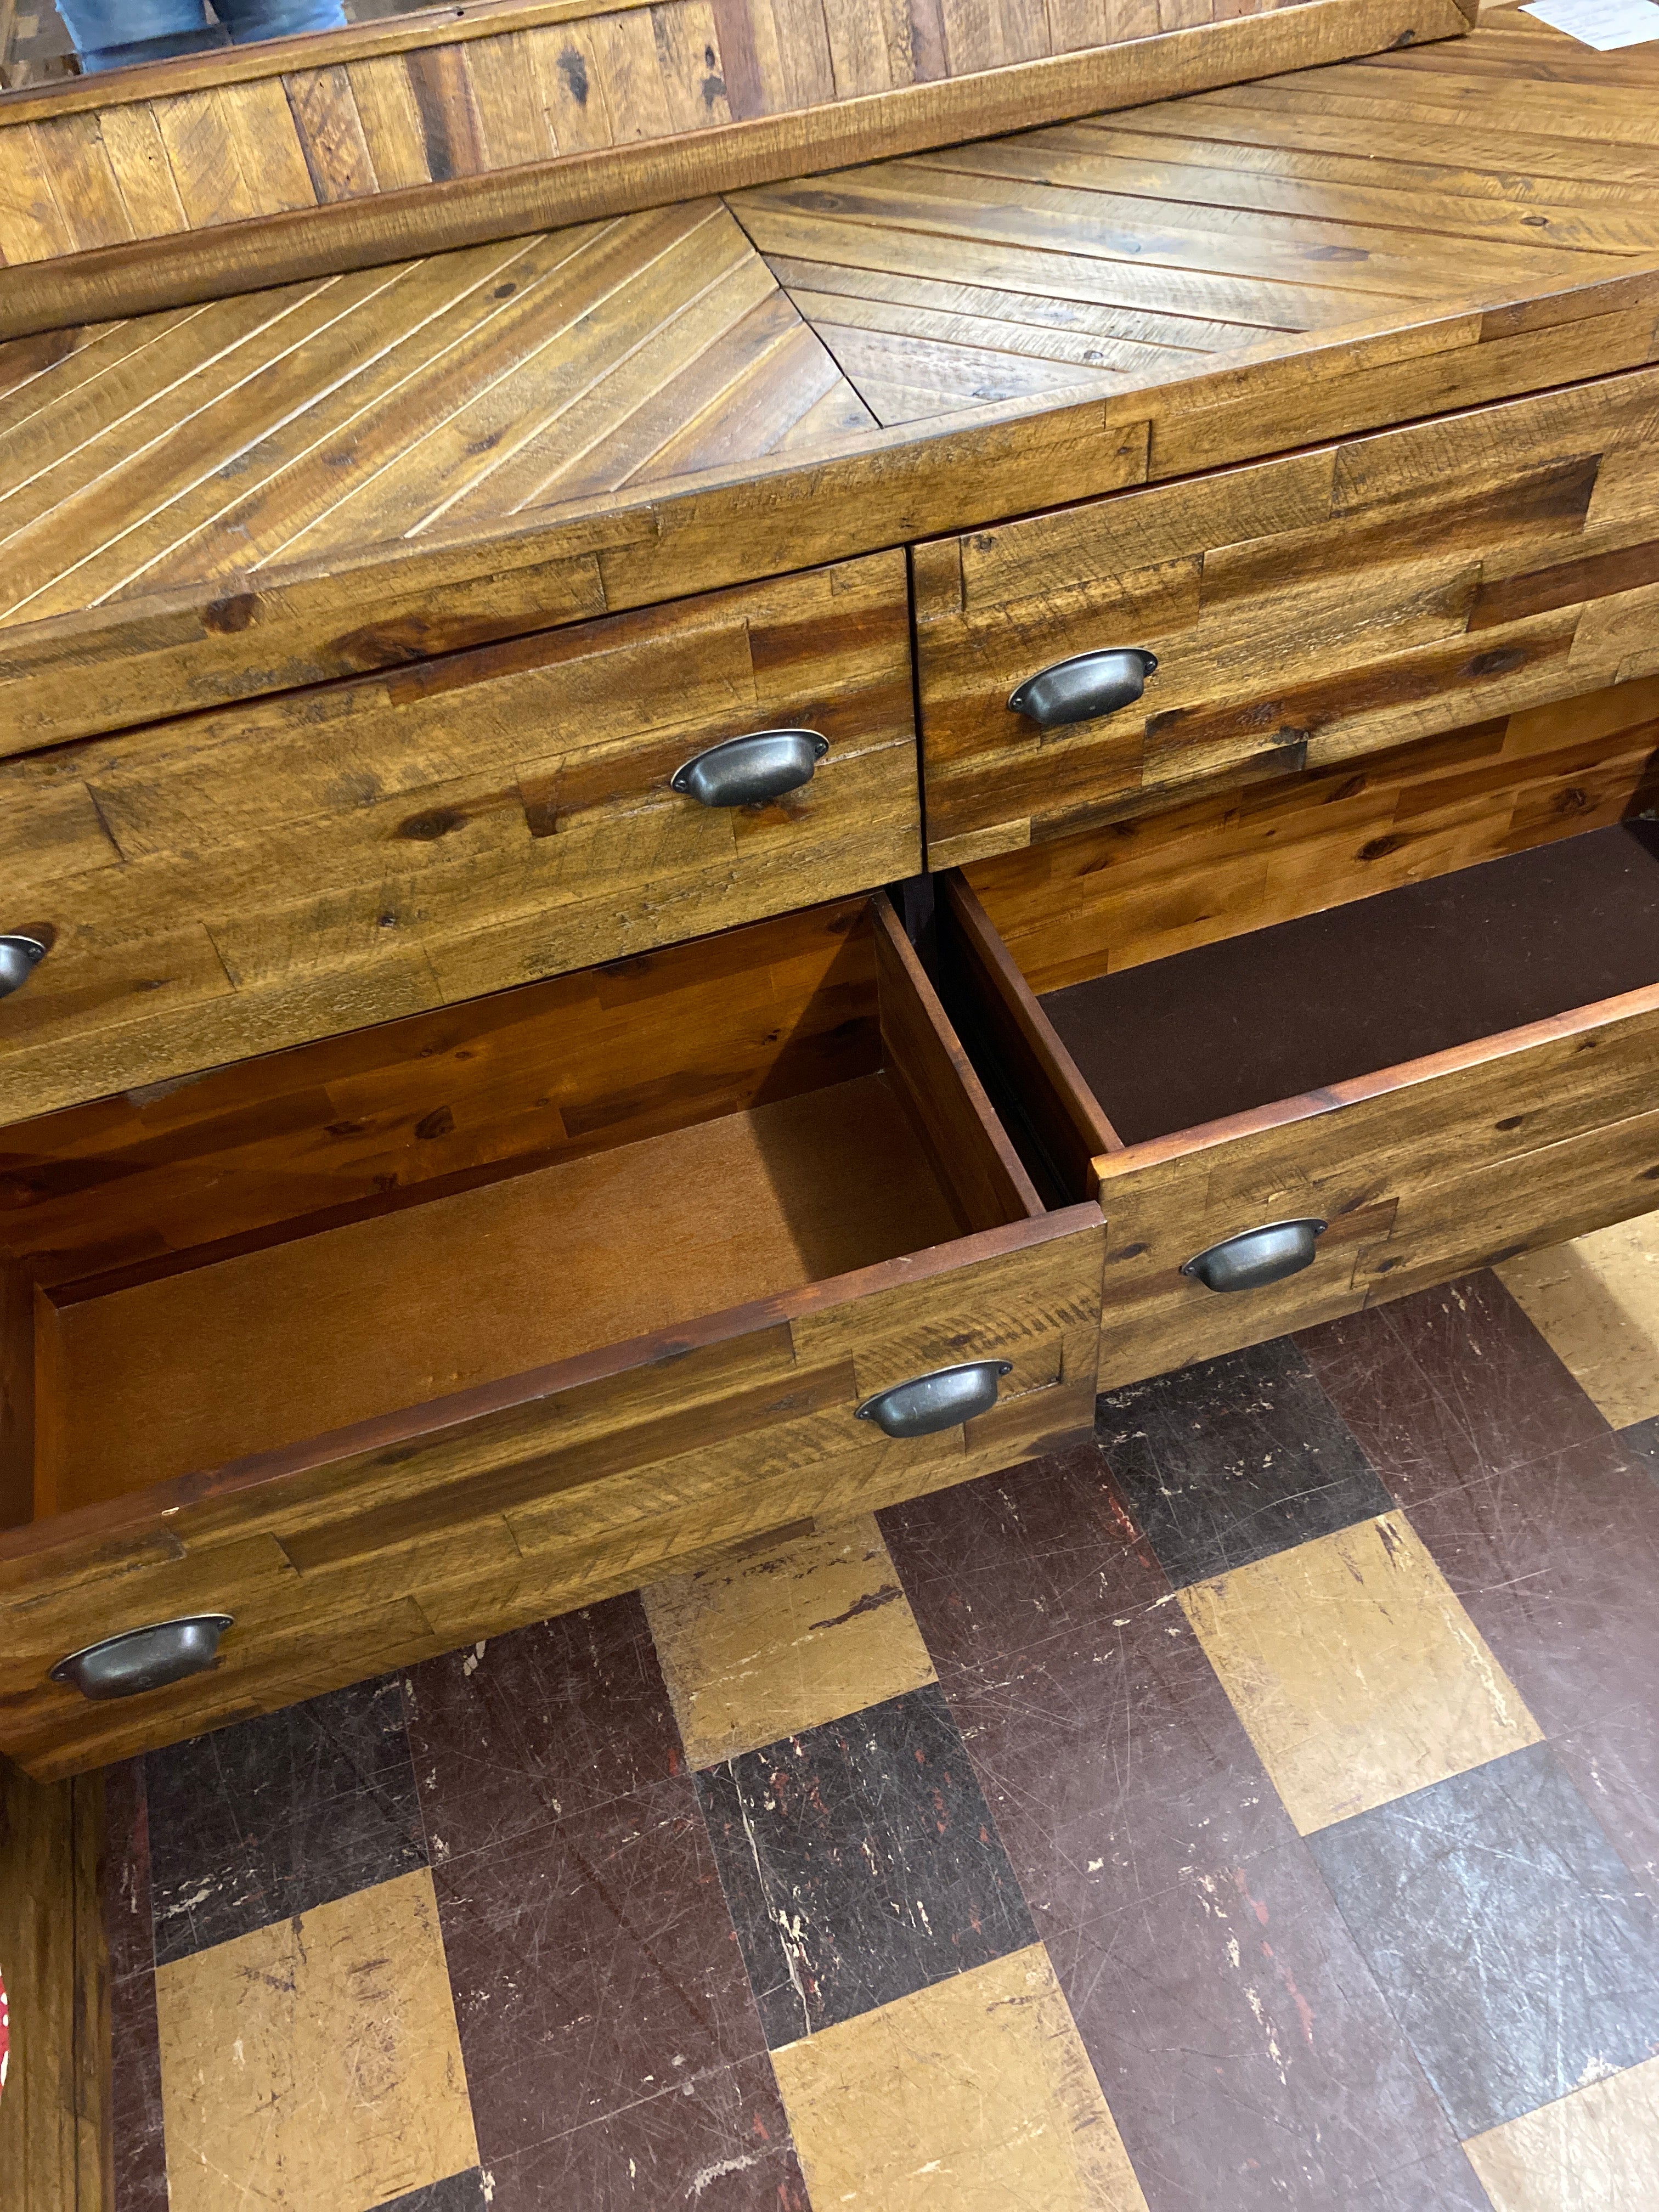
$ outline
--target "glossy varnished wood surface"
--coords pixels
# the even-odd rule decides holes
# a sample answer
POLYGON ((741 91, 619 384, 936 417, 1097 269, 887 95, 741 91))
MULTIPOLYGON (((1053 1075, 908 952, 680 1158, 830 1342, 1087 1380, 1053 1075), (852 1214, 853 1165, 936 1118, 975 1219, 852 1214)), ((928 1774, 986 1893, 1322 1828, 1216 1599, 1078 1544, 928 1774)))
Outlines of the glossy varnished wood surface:
POLYGON ((0 99, 0 329, 13 332, 383 262, 415 246, 453 246, 790 174, 805 167, 947 143, 969 133, 1028 125, 1468 28, 1455 0, 1114 0, 1106 7, 1070 0, 919 0, 885 12, 862 0, 672 0, 585 7, 554 4, 463 10, 175 60, 0 99))
POLYGON ((1029 511, 1649 361, 1659 310, 1659 186, 1630 112, 1654 64, 1640 51, 1597 57, 1509 12, 1452 47, 1345 67, 1358 114, 1330 86, 1250 88, 1269 104, 1255 125, 1195 100, 945 161, 1054 167, 1064 182, 911 162, 738 198, 733 206, 629 222, 0 348, 13 495, 0 505, 0 579, 19 568, 25 587, 7 591, 9 728, 27 745, 404 657, 412 633, 434 651, 1029 511), (1453 58, 1483 55, 1494 82, 1537 90, 1553 120, 1486 142, 1439 126, 1453 58), (1380 159, 1377 81, 1429 119, 1380 159), (597 309, 574 322, 558 309, 567 289, 597 309), (750 258, 739 226, 753 229, 773 266, 750 258))

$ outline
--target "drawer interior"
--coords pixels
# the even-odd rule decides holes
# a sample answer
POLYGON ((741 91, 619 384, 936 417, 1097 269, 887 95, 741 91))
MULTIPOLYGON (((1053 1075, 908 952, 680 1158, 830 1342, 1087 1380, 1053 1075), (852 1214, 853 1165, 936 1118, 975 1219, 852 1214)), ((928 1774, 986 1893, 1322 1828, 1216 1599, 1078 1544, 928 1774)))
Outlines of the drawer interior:
POLYGON ((1659 823, 1635 822, 1595 831, 1044 993, 1039 1001, 1123 1144, 1132 1145, 1427 1056, 1659 981, 1659 823))
POLYGON ((1028 1101, 1026 1136, 1053 1197, 1090 1188, 1089 1160, 1385 1072, 1659 982, 1659 823, 1651 818, 1659 689, 1646 683, 1397 750, 1364 769, 1306 774, 988 860, 962 872, 946 902, 946 998, 991 1074, 1028 1101))
POLYGON ((85 1505, 645 1336, 1037 1212, 1040 1205, 978 1091, 885 901, 859 899, 220 1072, 191 1085, 77 1109, 0 1133, 0 1180, 12 1238, 7 1437, 12 1521, 85 1505), (16 1356, 25 1320, 32 1358, 16 1356))

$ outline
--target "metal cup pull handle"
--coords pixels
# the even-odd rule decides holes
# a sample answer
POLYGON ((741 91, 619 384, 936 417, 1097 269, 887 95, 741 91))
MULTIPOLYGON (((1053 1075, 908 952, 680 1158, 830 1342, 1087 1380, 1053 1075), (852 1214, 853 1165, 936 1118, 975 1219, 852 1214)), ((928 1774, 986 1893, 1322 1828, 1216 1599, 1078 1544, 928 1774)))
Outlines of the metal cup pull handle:
POLYGON ((1328 1226, 1326 1220, 1310 1218, 1265 1224, 1222 1241, 1186 1261, 1179 1271, 1217 1292, 1234 1292, 1257 1289, 1283 1279, 1310 1267, 1316 1257, 1316 1240, 1328 1226))
POLYGON ((829 740, 818 732, 803 729, 781 729, 761 732, 723 742, 696 756, 682 766, 672 777, 672 787, 714 809, 763 805, 811 781, 817 767, 829 750, 829 740))
POLYGON ((856 1418, 873 1421, 888 1437, 897 1438, 919 1438, 948 1429, 988 1411, 997 1401, 1000 1378, 1012 1370, 1006 1360, 988 1359, 943 1369, 892 1387, 867 1399, 856 1409, 856 1418))
POLYGON ((1155 654, 1139 647, 1100 649, 1067 658, 1024 680, 1007 701, 1011 711, 1030 718, 1044 729, 1060 727, 1109 714, 1139 699, 1158 664, 1155 654))
POLYGON ((0 998, 9 995, 21 988, 46 953, 47 946, 34 937, 23 934, 0 934, 0 998))
POLYGON ((178 1619, 137 1628, 95 1643, 63 1659, 51 1669, 51 1680, 76 1688, 86 1699, 99 1701, 122 1698, 161 1687, 214 1667, 222 1632, 233 1625, 233 1616, 214 1613, 178 1619))

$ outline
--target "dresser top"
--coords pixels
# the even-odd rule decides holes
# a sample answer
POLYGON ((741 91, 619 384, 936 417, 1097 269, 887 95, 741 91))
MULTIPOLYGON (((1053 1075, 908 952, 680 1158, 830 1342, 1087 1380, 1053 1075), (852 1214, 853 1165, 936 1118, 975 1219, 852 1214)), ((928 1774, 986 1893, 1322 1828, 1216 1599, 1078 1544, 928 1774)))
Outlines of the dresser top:
POLYGON ((508 629, 661 599, 1651 359, 1659 295, 1659 46, 1599 55, 1506 7, 1463 40, 1199 94, 1077 123, 0 346, 0 607, 25 746, 252 690, 266 690, 508 629))

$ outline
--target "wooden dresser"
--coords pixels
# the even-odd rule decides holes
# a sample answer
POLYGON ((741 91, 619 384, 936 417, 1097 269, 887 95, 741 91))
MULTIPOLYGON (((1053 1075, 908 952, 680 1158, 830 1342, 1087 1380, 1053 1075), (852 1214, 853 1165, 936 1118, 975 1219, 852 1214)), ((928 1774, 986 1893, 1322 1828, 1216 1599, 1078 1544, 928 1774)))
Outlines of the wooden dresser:
POLYGON ((782 1526, 885 1504, 1040 1453, 1089 1428, 1097 1389, 1259 1340, 1659 1203, 1659 53, 1595 54, 1506 8, 1462 39, 885 161, 15 337, 0 347, 0 949, 15 987, 0 1003, 0 1750, 49 1778, 306 1696, 711 1559, 782 1526))

